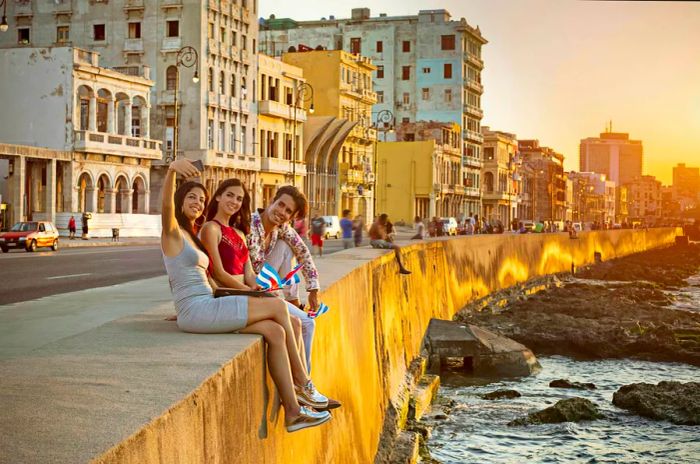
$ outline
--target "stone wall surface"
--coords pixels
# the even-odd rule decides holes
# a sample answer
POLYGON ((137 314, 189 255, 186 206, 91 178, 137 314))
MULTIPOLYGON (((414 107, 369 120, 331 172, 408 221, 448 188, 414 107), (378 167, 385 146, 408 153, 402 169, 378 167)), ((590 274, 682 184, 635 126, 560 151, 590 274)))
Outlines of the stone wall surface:
POLYGON ((333 421, 317 428, 288 435, 283 428, 283 412, 272 405, 277 403, 269 378, 263 382, 261 341, 254 341, 188 396, 126 440, 93 461, 97 463, 173 463, 177 462, 208 463, 370 463, 374 460, 387 406, 400 390, 408 364, 419 354, 423 336, 431 318, 448 319, 468 302, 491 292, 540 275, 569 271, 572 265, 581 266, 594 262, 594 252, 600 252, 605 260, 673 243, 677 229, 664 229, 607 231, 583 233, 579 239, 569 239, 566 234, 494 235, 421 242, 404 248, 405 265, 414 272, 409 276, 399 276, 391 253, 380 255, 377 250, 355 249, 328 256, 317 262, 325 282, 332 282, 323 289, 321 300, 330 306, 330 312, 318 319, 313 359, 313 378, 320 390, 342 402, 344 407, 333 412, 333 421))

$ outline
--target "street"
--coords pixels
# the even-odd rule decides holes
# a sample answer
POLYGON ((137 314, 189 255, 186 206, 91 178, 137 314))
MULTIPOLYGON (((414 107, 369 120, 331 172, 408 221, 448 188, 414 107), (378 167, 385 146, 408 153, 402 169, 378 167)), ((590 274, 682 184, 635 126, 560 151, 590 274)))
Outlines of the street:
MULTIPOLYGON (((12 250, 8 253, 0 253, 0 305, 30 300, 51 295, 123 283, 157 276, 165 274, 159 245, 145 246, 64 248, 57 252, 47 251, 28 253, 23 250, 12 250)), ((331 239, 324 242, 324 254, 336 252, 343 249, 342 240, 331 239)))

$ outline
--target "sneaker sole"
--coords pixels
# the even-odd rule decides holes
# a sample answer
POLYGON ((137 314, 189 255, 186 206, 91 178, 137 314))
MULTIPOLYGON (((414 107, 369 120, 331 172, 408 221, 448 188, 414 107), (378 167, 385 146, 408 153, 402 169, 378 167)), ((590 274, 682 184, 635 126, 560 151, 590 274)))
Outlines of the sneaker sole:
POLYGON ((299 395, 297 395, 297 399, 300 404, 306 406, 311 407, 315 409, 319 408, 323 408, 327 407, 328 403, 327 401, 322 403, 319 403, 310 401, 303 397, 299 395))
POLYGON ((286 427, 287 432, 291 433, 300 430, 307 428, 318 426, 330 420, 332 417, 330 414, 325 417, 313 422, 305 422, 286 427))

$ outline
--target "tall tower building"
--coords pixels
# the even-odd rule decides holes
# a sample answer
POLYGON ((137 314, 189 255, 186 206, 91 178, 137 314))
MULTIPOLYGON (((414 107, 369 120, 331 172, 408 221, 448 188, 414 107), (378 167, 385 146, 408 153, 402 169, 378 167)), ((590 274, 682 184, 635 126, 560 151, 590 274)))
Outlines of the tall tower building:
POLYGON ((311 49, 342 50, 367 57, 377 66, 373 80, 377 98, 373 121, 381 110, 389 110, 394 114, 396 124, 424 121, 452 122, 462 126, 462 163, 461 174, 466 193, 461 207, 464 212, 478 213, 481 209, 480 178, 483 138, 480 127, 482 117, 481 98, 483 91, 481 76, 484 64, 481 58, 481 47, 487 43, 478 27, 471 27, 464 18, 454 22, 447 10, 420 10, 418 15, 389 17, 381 14, 372 18, 368 8, 357 8, 352 10, 351 18, 337 20, 334 16, 317 21, 295 21, 289 18, 279 19, 272 17, 260 24, 260 52, 276 57, 288 51, 303 51, 311 49))
POLYGON ((686 197, 695 200, 700 200, 700 169, 697 167, 688 167, 683 163, 679 163, 677 166, 673 167, 673 189, 674 197, 686 197))
POLYGON ((606 175, 607 179, 613 181, 618 185, 625 184, 642 175, 643 157, 643 151, 642 140, 630 140, 628 133, 604 132, 597 138, 593 137, 580 140, 580 172, 594 172, 606 175))
MULTIPOLYGON (((256 178, 260 168, 260 158, 255 156, 256 132, 255 84, 257 73, 258 0, 210 0, 206 2, 175 0, 110 0, 83 2, 58 0, 53 1, 7 1, 7 14, 10 30, 0 35, 0 47, 51 47, 55 45, 70 45, 99 53, 101 65, 129 75, 141 75, 144 67, 150 68, 150 76, 155 83, 150 94, 150 137, 163 141, 163 160, 168 161, 177 155, 202 160, 206 167, 202 180, 211 191, 226 177, 239 177, 246 183, 255 201, 263 194, 256 178), (192 54, 177 54, 185 46, 196 50, 198 59, 192 54), (178 123, 177 153, 174 153, 176 118, 178 123), (196 71, 198 80, 193 82, 196 71)), ((156 162, 151 177, 151 190, 158 191, 165 171, 156 162)), ((97 104, 107 106, 118 104, 113 95, 97 95, 97 104)), ((158 195, 151 195, 151 211, 159 211, 158 195)))

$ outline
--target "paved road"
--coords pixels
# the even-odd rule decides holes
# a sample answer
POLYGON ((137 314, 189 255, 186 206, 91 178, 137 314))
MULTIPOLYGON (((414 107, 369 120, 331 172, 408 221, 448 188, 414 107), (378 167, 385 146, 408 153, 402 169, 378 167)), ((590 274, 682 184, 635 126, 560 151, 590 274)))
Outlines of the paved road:
MULTIPOLYGON (((63 248, 57 252, 47 251, 28 253, 22 250, 12 250, 8 253, 0 253, 0 305, 29 300, 51 295, 111 285, 153 277, 165 274, 159 245, 146 246, 63 248)), ((341 240, 332 240, 325 241, 324 253, 333 253, 343 248, 341 240)))

